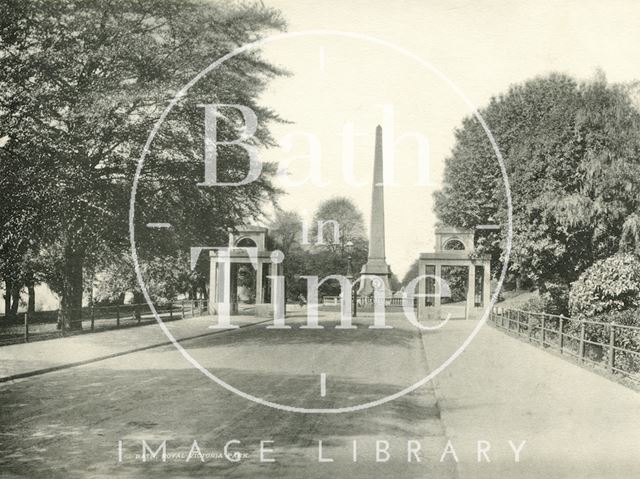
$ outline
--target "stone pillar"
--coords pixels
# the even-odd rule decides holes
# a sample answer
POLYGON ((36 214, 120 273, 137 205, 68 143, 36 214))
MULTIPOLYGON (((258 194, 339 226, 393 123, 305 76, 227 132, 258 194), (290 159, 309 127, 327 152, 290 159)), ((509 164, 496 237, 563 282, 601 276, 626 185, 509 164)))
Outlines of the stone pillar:
POLYGON ((467 308, 466 315, 465 319, 469 319, 470 315, 472 315, 474 310, 475 304, 475 265, 471 263, 468 267, 468 278, 467 301, 467 308))
POLYGON ((218 307, 218 313, 227 316, 231 315, 231 262, 228 253, 218 263, 218 274, 217 279, 219 283, 218 288, 219 288, 217 301, 218 307))
POLYGON ((209 256, 210 258, 210 270, 209 291, 209 295, 208 310, 210 314, 215 314, 216 310, 216 306, 218 294, 217 293, 218 286, 217 277, 218 273, 217 262, 217 257, 214 251, 211 251, 209 256))
POLYGON ((230 271, 230 290, 229 294, 230 304, 230 310, 231 314, 237 314, 239 310, 237 288, 237 278, 239 267, 238 263, 230 263, 229 267, 230 271))
MULTIPOLYGON (((418 318, 426 317, 426 307, 425 303, 427 298, 421 295, 426 295, 426 285, 427 279, 423 278, 418 284, 418 293, 419 295, 417 299, 417 310, 418 318)), ((419 275, 422 276, 426 275, 427 265, 423 261, 419 261, 418 272, 419 275)))
POLYGON ((281 275, 281 265, 274 263, 270 263, 271 289, 271 306, 274 312, 274 317, 276 321, 280 320, 285 317, 284 304, 286 302, 286 298, 279 299, 279 297, 284 295, 284 281, 275 278, 281 275))
POLYGON ((442 273, 441 272, 441 264, 437 262, 435 265, 435 278, 436 276, 435 286, 434 308, 441 308, 441 294, 442 290, 441 285, 442 278, 441 277, 442 273))
POLYGON ((489 306, 491 299, 491 285, 490 264, 490 260, 485 260, 484 263, 483 288, 483 307, 486 308, 489 306))
POLYGON ((264 299, 263 276, 263 263, 258 259, 256 275, 256 294, 255 303, 260 304, 264 303, 264 299))

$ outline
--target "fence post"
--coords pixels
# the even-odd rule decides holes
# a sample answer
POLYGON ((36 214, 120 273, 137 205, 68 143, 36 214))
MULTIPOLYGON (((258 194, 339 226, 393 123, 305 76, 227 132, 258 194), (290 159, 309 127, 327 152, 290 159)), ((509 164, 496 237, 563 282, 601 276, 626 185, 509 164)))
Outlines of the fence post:
POLYGON ((137 304, 135 304, 134 309, 134 314, 137 319, 137 323, 140 324, 141 322, 141 313, 139 310, 139 305, 137 304))
POLYGON ((527 315, 527 319, 528 337, 528 341, 531 342, 532 338, 533 327, 532 322, 532 315, 528 313, 527 315))
POLYGON ((65 336, 65 319, 64 310, 60 308, 58 311, 60 319, 61 328, 61 332, 62 336, 65 336))
POLYGON ((564 317, 561 313, 559 320, 559 342, 560 354, 563 354, 564 340, 563 326, 564 322, 564 317))
POLYGON ((541 316, 541 330, 540 341, 540 345, 544 350, 545 342, 545 316, 544 312, 541 316))
POLYGON ((28 314, 26 311, 24 314, 24 341, 25 343, 29 341, 29 331, 28 314))
POLYGON ((614 372, 615 350, 615 323, 611 323, 610 328, 609 348, 608 363, 608 368, 610 373, 613 374, 614 372))
POLYGON ((579 358, 580 362, 583 362, 585 346, 584 344, 585 334, 585 324, 582 320, 581 323, 580 333, 579 352, 579 358))
POLYGON ((194 304, 193 300, 190 300, 190 314, 193 319, 194 316, 194 304))
POLYGON ((185 317, 185 309, 184 300, 185 299, 181 300, 181 319, 184 319, 185 317))
POLYGON ((94 331, 94 322, 95 320, 94 307, 92 306, 91 305, 90 312, 91 328, 90 326, 91 331, 94 331))
POLYGON ((116 325, 118 329, 120 326, 120 311, 119 306, 120 305, 116 304, 116 325))
POLYGON ((169 302, 169 319, 172 320, 173 318, 173 303, 171 302, 169 302))

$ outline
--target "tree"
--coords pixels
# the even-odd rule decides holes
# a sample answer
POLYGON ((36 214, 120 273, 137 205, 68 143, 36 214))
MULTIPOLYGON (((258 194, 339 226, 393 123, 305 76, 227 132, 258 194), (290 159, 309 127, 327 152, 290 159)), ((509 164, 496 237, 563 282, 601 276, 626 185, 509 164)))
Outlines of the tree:
POLYGON ((302 220, 299 214, 294 211, 286 211, 278 209, 273 220, 269 226, 269 233, 274 247, 279 249, 284 253, 283 268, 285 279, 286 298, 290 300, 296 300, 304 291, 302 283, 299 279, 300 273, 306 269, 304 265, 306 253, 303 249, 301 243, 302 220))
POLYGON ((402 285, 395 273, 392 273, 389 280, 391 290, 395 292, 401 289, 402 285))
MULTIPOLYGON (((352 274, 356 277, 367 260, 368 246, 364 231, 364 224, 361 213, 350 199, 342 197, 335 197, 325 201, 318 208, 314 215, 314 225, 310 228, 309 239, 312 244, 302 244, 302 220, 296 212, 277 210, 274 218, 269 227, 273 245, 285 253, 284 267, 287 297, 291 300, 296 300, 300 294, 307 295, 306 283, 300 276, 317 276, 321 279, 331 275, 347 275, 349 255, 352 261, 352 274), (334 244, 333 227, 329 222, 323 230, 323 242, 317 244, 317 220, 328 221, 333 219, 339 226, 338 242, 334 244), (351 249, 347 248, 347 242, 353 243, 351 249)), ((320 286, 320 295, 339 295, 341 286, 335 281, 327 281, 320 286)))
POLYGON ((302 220, 299 214, 294 211, 286 211, 278 209, 273 220, 269 226, 269 233, 276 246, 284 253, 286 258, 293 246, 301 244, 302 220))
MULTIPOLYGON (((513 246, 509 269, 519 277, 531 280, 543 294, 551 285, 559 285, 564 289, 595 261, 609 256, 617 250, 623 226, 628 217, 638 211, 640 182, 640 116, 625 87, 608 84, 601 73, 590 81, 579 83, 566 76, 553 74, 510 87, 508 92, 492 99, 481 113, 489 125, 504 157, 510 182, 513 205, 513 246)), ((444 189, 436 194, 436 212, 442 221, 455 226, 470 227, 486 223, 500 223, 502 231, 484 236, 479 243, 480 252, 492 253, 494 271, 499 265, 506 240, 506 205, 504 188, 495 155, 487 138, 477 121, 468 117, 456 133, 456 142, 451 156, 446 160, 444 189)))
MULTIPOLYGON (((363 216, 350 198, 342 197, 333 197, 320 204, 314 215, 311 231, 311 240, 316 241, 318 237, 318 221, 328 222, 322 230, 322 243, 313 245, 309 251, 309 255, 305 264, 305 275, 316 275, 321 278, 337 274, 347 275, 348 257, 351 256, 352 272, 356 277, 367 260, 368 248, 364 224, 363 216), (328 221, 334 221, 338 228, 337 242, 334 234, 334 226, 328 221), (351 250, 347 251, 347 245, 350 241, 352 245, 351 250)), ((320 286, 321 295, 339 295, 341 286, 335 281, 329 281, 320 286)))
POLYGON ((419 259, 415 259, 412 263, 409 268, 409 269, 405 274, 401 283, 402 287, 406 287, 411 281, 419 276, 419 259))
MULTIPOLYGON (((190 270, 188 252, 178 255, 157 257, 152 260, 145 261, 142 266, 148 292, 154 302, 166 303, 177 299, 178 295, 190 290, 199 272, 190 270)), ((141 290, 136 277, 130 254, 124 253, 119 258, 103 269, 96 275, 95 294, 97 302, 114 303, 121 303, 126 293, 133 293, 134 303, 139 303, 144 301, 141 290)))
POLYGON ((335 197, 321 203, 314 215, 311 230, 311 241, 316 241, 318 238, 318 226, 319 222, 327 225, 322 228, 321 235, 322 242, 330 249, 334 252, 344 253, 345 246, 349 241, 354 242, 361 240, 366 239, 366 235, 362 213, 358 210, 353 201, 345 197, 335 197), (337 226, 337 236, 335 232, 337 226))
MULTIPOLYGON (((83 272, 89 266, 107 265, 128 247, 128 199, 137 158, 156 118, 177 90, 214 59, 267 32, 285 26, 278 13, 259 4, 234 6, 193 1, 152 0, 85 1, 9 0, 0 6, 0 55, 5 73, 0 81, 0 130, 11 132, 8 144, 0 150, 0 179, 7 173, 23 193, 10 199, 15 208, 2 209, 2 270, 14 274, 16 260, 31 246, 58 252, 61 256, 59 289, 72 326, 78 327, 83 288, 83 272)), ((245 52, 224 64, 196 86, 181 100, 158 133, 142 174, 137 199, 136 230, 141 262, 196 244, 221 244, 228 228, 260 214, 260 206, 278 193, 271 183, 274 167, 266 164, 260 179, 242 188, 197 188, 202 176, 202 103, 242 104, 253 109, 261 120, 253 142, 264 147, 273 144, 267 123, 278 118, 274 112, 257 104, 256 100, 270 78, 283 73, 260 58, 259 52, 245 52), (147 231, 143 225, 162 217, 175 227, 166 235, 147 231)), ((231 181, 243 177, 249 162, 241 148, 227 148, 219 153, 219 181, 231 181)), ((224 122, 219 122, 218 138, 236 138, 243 125, 240 116, 230 111, 224 122)))

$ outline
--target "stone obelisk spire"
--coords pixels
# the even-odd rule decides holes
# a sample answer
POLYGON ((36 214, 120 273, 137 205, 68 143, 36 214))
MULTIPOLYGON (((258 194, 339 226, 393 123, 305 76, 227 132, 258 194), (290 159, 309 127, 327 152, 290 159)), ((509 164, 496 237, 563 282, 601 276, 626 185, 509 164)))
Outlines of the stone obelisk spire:
MULTIPOLYGON (((385 291, 385 296, 391 296, 389 280, 391 273, 389 266, 387 265, 385 252, 384 195, 384 186, 382 136, 382 128, 378 125, 376 129, 376 133, 371 210, 368 261, 362 268, 361 275, 374 275, 379 277, 384 281, 385 291)), ((373 293, 373 288, 370 280, 365 277, 361 282, 358 294, 363 295, 368 295, 373 293)))

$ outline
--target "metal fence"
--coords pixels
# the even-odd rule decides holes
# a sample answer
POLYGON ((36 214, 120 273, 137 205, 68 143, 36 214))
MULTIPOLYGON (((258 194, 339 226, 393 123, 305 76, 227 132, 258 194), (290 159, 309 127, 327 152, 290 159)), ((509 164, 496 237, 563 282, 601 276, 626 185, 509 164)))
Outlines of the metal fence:
MULTIPOLYGON (((17 318, 11 320, 7 317, 0 319, 0 345, 4 345, 55 338, 78 334, 147 325, 156 322, 155 317, 147 303, 135 304, 87 307, 74 310, 57 309, 59 310, 19 314, 17 318)), ((208 308, 208 301, 204 299, 170 302, 163 305, 155 306, 156 311, 163 321, 170 321, 200 316, 206 313, 208 308)))
POLYGON ((564 316, 533 312, 516 309, 494 308, 489 321, 498 328, 510 332, 543 348, 548 348, 573 358, 578 362, 590 365, 597 369, 605 371, 612 375, 630 380, 637 385, 640 384, 640 327, 574 319, 564 316))

